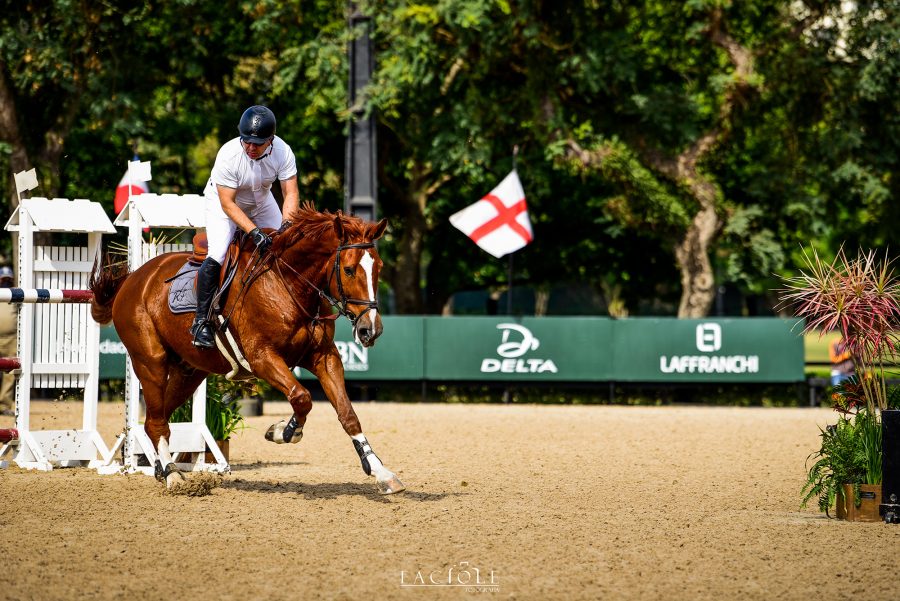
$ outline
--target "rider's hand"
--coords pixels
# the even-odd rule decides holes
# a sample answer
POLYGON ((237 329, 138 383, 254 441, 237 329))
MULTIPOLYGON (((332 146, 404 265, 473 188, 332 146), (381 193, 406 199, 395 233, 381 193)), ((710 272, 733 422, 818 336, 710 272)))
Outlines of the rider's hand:
POLYGON ((283 233, 286 229, 292 225, 292 221, 288 220, 284 220, 279 228, 276 233, 283 233))
POLYGON ((271 237, 266 234, 257 227, 249 232, 249 234, 261 255, 263 253, 268 249, 272 242, 271 237))

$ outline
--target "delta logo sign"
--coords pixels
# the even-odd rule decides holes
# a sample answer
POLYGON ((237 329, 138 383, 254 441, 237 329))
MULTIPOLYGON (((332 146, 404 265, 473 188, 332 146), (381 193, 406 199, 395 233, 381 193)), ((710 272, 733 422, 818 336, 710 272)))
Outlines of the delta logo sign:
POLYGON ((549 373, 558 373, 558 368, 551 359, 524 357, 527 353, 537 350, 541 344, 528 328, 515 323, 501 323, 496 326, 501 332, 501 342, 496 350, 497 357, 489 357, 482 360, 480 371, 486 373, 530 374, 549 373))
POLYGON ((696 326, 695 335, 695 340, 697 351, 708 354, 698 355, 686 355, 660 356, 660 370, 664 373, 693 373, 704 374, 719 373, 738 374, 759 372, 759 357, 755 355, 728 355, 714 354, 722 348, 722 329, 719 323, 701 323, 696 326))

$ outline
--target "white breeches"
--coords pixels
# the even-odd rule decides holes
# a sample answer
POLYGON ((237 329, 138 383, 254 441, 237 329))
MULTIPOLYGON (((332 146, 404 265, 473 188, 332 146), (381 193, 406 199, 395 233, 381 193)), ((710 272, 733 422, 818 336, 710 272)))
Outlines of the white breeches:
MULTIPOLYGON (((221 206, 218 195, 206 194, 206 231, 208 243, 208 256, 221 264, 225 257, 228 246, 237 228, 236 224, 226 215, 221 206)), ((248 206, 238 203, 238 205, 256 226, 260 228, 279 228, 282 220, 282 215, 274 196, 270 195, 258 204, 248 206)))

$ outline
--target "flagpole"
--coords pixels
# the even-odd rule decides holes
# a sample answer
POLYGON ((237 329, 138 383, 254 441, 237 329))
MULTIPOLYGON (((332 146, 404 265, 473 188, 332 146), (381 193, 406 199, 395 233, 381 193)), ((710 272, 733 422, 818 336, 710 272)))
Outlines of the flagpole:
MULTIPOLYGON (((514 253, 508 253, 507 274, 507 281, 508 285, 507 296, 507 315, 513 316, 513 283, 514 253)), ((510 403, 512 399, 511 390, 509 386, 504 387, 502 402, 506 404, 510 403)), ((519 149, 518 145, 514 145, 512 156, 512 171, 516 172, 516 161, 519 149)))
MULTIPOLYGON (((512 296, 514 279, 513 281, 513 257, 514 253, 508 253, 507 278, 508 287, 507 300, 507 314, 511 316, 513 313, 513 303, 512 296)), ((512 159, 512 171, 516 172, 516 163, 519 147, 517 144, 513 146, 512 159)))
POLYGON ((506 313, 509 315, 513 314, 512 292, 513 280, 513 253, 508 254, 507 277, 508 284, 507 303, 506 313))

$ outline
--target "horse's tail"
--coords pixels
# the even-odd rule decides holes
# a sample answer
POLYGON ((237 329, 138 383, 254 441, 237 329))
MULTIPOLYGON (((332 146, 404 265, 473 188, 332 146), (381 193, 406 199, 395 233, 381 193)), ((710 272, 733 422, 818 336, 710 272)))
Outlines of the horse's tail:
POLYGON ((91 303, 91 314, 94 320, 101 324, 108 324, 112 319, 112 305, 121 286, 128 274, 128 270, 124 263, 111 263, 107 255, 104 267, 100 267, 100 256, 97 256, 89 283, 90 288, 93 293, 93 299, 91 303))

